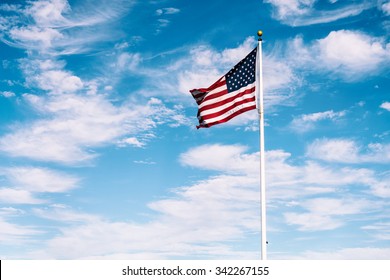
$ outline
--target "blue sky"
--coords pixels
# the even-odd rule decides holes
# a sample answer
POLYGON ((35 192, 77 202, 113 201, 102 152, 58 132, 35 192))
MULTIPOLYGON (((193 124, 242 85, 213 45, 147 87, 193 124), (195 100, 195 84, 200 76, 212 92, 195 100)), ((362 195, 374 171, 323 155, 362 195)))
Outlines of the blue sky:
POLYGON ((189 93, 190 89, 208 86, 225 73, 257 45, 257 29, 263 29, 263 39, 268 246, 268 259, 390 259, 390 126, 390 39, 390 1, 296 0, 201 1, 49 0, 25 1, 1 0, 0 9, 0 258, 5 259, 254 259, 260 258, 259 177, 259 138, 257 114, 253 111, 243 114, 227 123, 207 129, 196 130, 196 104, 189 93))

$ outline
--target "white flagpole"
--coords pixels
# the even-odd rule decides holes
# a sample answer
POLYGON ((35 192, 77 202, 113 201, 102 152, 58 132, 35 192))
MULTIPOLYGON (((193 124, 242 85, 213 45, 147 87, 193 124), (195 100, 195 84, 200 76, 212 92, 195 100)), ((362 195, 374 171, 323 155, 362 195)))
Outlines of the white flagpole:
POLYGON ((258 40, 258 52, 257 56, 258 60, 258 100, 259 127, 260 141, 260 192, 261 214, 261 259, 266 261, 267 257, 267 250, 266 227, 266 206, 265 183, 265 173, 264 134, 264 115, 263 92, 263 83, 262 60, 262 31, 259 30, 257 33, 259 37, 258 40))

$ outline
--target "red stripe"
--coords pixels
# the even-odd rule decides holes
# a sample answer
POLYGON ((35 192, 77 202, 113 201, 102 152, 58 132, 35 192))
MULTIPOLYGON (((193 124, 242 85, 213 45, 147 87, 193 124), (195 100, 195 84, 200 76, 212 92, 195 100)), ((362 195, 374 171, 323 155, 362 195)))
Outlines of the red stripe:
POLYGON ((254 106, 247 107, 240 110, 231 115, 230 115, 224 119, 217 121, 211 123, 201 124, 197 126, 198 130, 200 128, 207 128, 212 126, 218 124, 226 122, 235 117, 238 116, 238 115, 251 110, 256 109, 256 108, 255 104, 254 106))
POLYGON ((220 116, 229 111, 233 109, 238 106, 248 103, 256 101, 254 96, 247 99, 237 102, 226 108, 222 110, 215 113, 208 114, 204 115, 200 115, 203 120, 205 120, 213 118, 220 116))
POLYGON ((237 98, 241 97, 246 94, 253 93, 255 90, 255 86, 251 87, 253 88, 248 89, 233 96, 224 100, 207 105, 199 109, 199 113, 200 112, 210 109, 213 109, 218 107, 235 100, 237 98))

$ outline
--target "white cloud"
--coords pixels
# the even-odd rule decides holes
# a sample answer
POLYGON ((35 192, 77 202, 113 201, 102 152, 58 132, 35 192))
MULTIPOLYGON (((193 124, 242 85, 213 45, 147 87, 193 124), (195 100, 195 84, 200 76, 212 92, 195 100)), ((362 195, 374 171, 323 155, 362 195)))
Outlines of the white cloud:
POLYGON ((125 70, 135 71, 137 70, 139 65, 142 60, 142 59, 139 53, 137 53, 133 54, 124 52, 119 55, 115 64, 113 65, 114 69, 122 71, 125 70))
MULTIPOLYGON (((93 95, 85 96, 70 94, 63 94, 44 97, 32 95, 25 95, 26 100, 37 110, 46 117, 24 125, 15 125, 11 132, 0 138, 0 150, 14 157, 25 157, 41 161, 49 161, 67 164, 74 164, 87 163, 98 155, 90 149, 110 144, 115 144, 120 138, 137 136, 138 141, 143 133, 150 135, 150 131, 158 125, 175 123, 179 114, 176 110, 167 108, 162 104, 156 104, 153 100, 145 105, 141 105, 134 103, 124 104, 120 106, 115 106, 102 95, 93 95)), ((146 140, 151 137, 146 136, 142 138, 146 140)), ((143 144, 138 142, 138 146, 143 144)))
MULTIPOLYGON (((116 18, 132 5, 132 1, 115 0, 108 3, 104 1, 92 4, 88 2, 72 8, 72 15, 68 14, 70 7, 67 1, 61 0, 31 2, 23 9, 18 12, 29 17, 34 20, 12 25, 4 32, 19 36, 14 44, 27 50, 28 58, 18 60, 26 78, 26 85, 46 91, 48 96, 24 94, 22 99, 39 113, 39 118, 24 124, 15 124, 10 127, 10 132, 0 137, 0 150, 14 157, 26 157, 34 160, 55 162, 67 164, 86 164, 98 155, 93 149, 112 144, 122 146, 130 144, 142 148, 151 137, 151 130, 160 125, 179 126, 187 122, 180 109, 170 109, 161 103, 157 104, 152 102, 139 106, 139 100, 125 101, 120 105, 111 101, 109 96, 99 93, 104 79, 83 80, 70 71, 65 70, 66 62, 55 57, 66 49, 67 54, 78 53, 66 47, 83 48, 94 41, 89 34, 85 34, 83 27, 104 23, 116 18), (82 33, 73 34, 76 29, 82 33), (41 40, 41 46, 35 40, 41 40), (56 33, 59 37, 53 38, 56 33)), ((121 52, 111 67, 115 73, 136 70, 142 60, 140 54, 121 52)), ((97 34, 92 36, 111 36, 113 32, 91 32, 97 34)), ((174 11, 169 9, 164 12, 171 13, 174 11)))
MULTIPOLYGON (((258 231, 258 191, 256 174, 248 175, 246 171, 241 169, 237 164, 228 171, 239 174, 213 176, 205 180, 198 181, 191 185, 174 189, 168 197, 151 202, 147 206, 156 213, 150 221, 143 223, 109 221, 97 216, 81 213, 62 207, 35 209, 34 213, 39 217, 65 223, 59 228, 60 233, 49 240, 41 251, 33 252, 30 256, 34 258, 65 258, 70 259, 124 256, 128 258, 160 258, 183 257, 194 255, 204 258, 216 258, 223 256, 250 258, 255 256, 255 252, 238 250, 223 243, 232 240, 240 240, 247 234, 258 231), (90 238, 91 233, 95 238, 90 238)), ((231 150, 225 158, 225 163, 219 162, 207 168, 223 171, 223 164, 232 164, 240 158, 244 165, 249 167, 257 154, 244 154, 245 147, 231 146, 231 150)), ((203 147, 203 151, 199 151, 205 158, 210 148, 218 148, 221 155, 229 150, 229 146, 221 146, 203 147)), ((194 151, 191 150, 181 158, 189 165, 194 165, 194 151)))
POLYGON ((41 204, 46 202, 47 201, 41 199, 35 198, 32 192, 26 190, 13 188, 0 188, 0 200, 2 203, 13 204, 41 204))
POLYGON ((12 207, 1 207, 0 210, 0 212, 3 217, 18 216, 22 215, 26 212, 23 210, 12 207))
MULTIPOLYGON (((39 250, 27 255, 32 258, 54 258, 77 259, 116 258, 125 256, 129 258, 158 259, 193 256, 206 259, 225 257, 249 259, 259 256, 252 250, 240 250, 240 241, 259 231, 259 200, 258 153, 248 153, 246 146, 213 144, 193 148, 182 154, 180 158, 181 163, 189 167, 206 169, 218 173, 196 181, 188 185, 174 189, 165 197, 151 202, 147 205, 155 214, 149 214, 150 220, 140 223, 129 221, 110 221, 96 215, 79 212, 63 206, 34 209, 33 213, 39 217, 55 221, 61 225, 55 235, 39 250), (234 240, 234 247, 226 243, 234 240)), ((269 151, 266 155, 267 194, 269 203, 268 217, 284 215, 287 222, 303 231, 313 231, 332 230, 344 225, 351 220, 344 217, 382 209, 383 204, 350 196, 338 198, 333 196, 337 191, 355 184, 362 185, 368 189, 375 181, 376 174, 372 171, 361 169, 338 169, 327 167, 311 162, 295 165, 289 162, 291 155, 283 151, 269 151), (332 198, 327 197, 326 193, 332 193, 332 198), (286 211, 285 204, 290 204, 286 211)))
POLYGON ((37 25, 42 26, 51 26, 49 27, 60 25, 60 26, 68 23, 68 20, 62 15, 68 13, 71 9, 69 4, 67 0, 53 0, 49 1, 36 1, 31 3, 32 5, 26 8, 25 12, 33 17, 37 25))
POLYGON ((340 30, 338 31, 333 31, 325 38, 318 41, 317 47, 319 50, 319 54, 324 64, 324 66, 333 71, 339 68, 342 72, 357 73, 368 73, 377 69, 380 65, 388 60, 390 50, 387 43, 386 45, 382 42, 382 38, 371 37, 360 32, 344 30, 340 30))
POLYGON ((12 185, 25 190, 32 192, 48 192, 50 193, 65 192, 72 189, 76 187, 79 181, 79 179, 75 177, 45 168, 29 167, 13 167, 11 168, 7 168, 3 170, 5 176, 12 185))
POLYGON ((71 72, 63 69, 65 66, 65 62, 63 61, 52 59, 21 59, 20 62, 28 85, 30 86, 37 87, 43 90, 47 91, 52 94, 56 94, 69 93, 80 91, 84 86, 88 86, 88 83, 84 84, 82 80, 71 72))
POLYGON ((148 160, 137 160, 133 161, 134 163, 139 164, 152 165, 156 164, 156 162, 148 160))
POLYGON ((390 111, 390 102, 385 102, 381 104, 380 107, 380 108, 384 109, 388 111, 390 111))
POLYGON ((284 214, 284 217, 287 223, 291 225, 298 225, 300 231, 315 231, 332 230, 337 228, 341 226, 342 224, 340 221, 329 216, 326 216, 315 213, 295 213, 289 212, 284 214))
POLYGON ((119 141, 118 142, 118 146, 123 147, 129 145, 137 147, 144 147, 145 145, 146 144, 141 142, 135 137, 130 137, 128 138, 123 139, 119 141))
POLYGON ((292 255, 288 256, 282 256, 281 259, 295 259, 318 260, 388 260, 390 257, 390 249, 388 248, 363 247, 358 247, 356 248, 345 248, 337 250, 325 251, 307 251, 301 254, 292 255))
POLYGON ((35 208, 31 211, 38 217, 50 220, 59 221, 63 223, 81 223, 79 222, 88 223, 92 223, 98 221, 99 219, 98 217, 90 214, 80 213, 75 211, 71 209, 65 205, 50 205, 50 207, 40 208, 35 208))
POLYGON ((264 2, 272 4, 275 7, 277 12, 275 16, 279 19, 281 20, 285 20, 291 16, 297 16, 301 15, 306 14, 312 11, 312 7, 316 1, 316 0, 267 0, 264 2))
POLYGON ((180 9, 175 8, 171 7, 170 8, 166 8, 158 9, 156 11, 156 15, 160 16, 162 15, 175 14, 180 12, 180 9))
POLYGON ((390 15, 390 2, 388 2, 383 4, 382 4, 381 8, 383 12, 387 15, 390 15))
POLYGON ((42 218, 50 219, 68 224, 60 228, 61 233, 49 240, 41 252, 36 252, 32 255, 41 258, 65 258, 69 259, 90 258, 105 256, 125 255, 134 259, 142 253, 144 258, 159 258, 182 257, 193 255, 206 258, 216 258, 220 255, 235 257, 240 254, 252 256, 254 252, 235 252, 230 246, 224 245, 224 242, 234 239, 239 240, 248 232, 257 231, 258 192, 256 186, 253 186, 253 179, 242 176, 236 176, 222 175, 198 182, 191 186, 174 189, 170 197, 149 203, 148 207, 156 213, 150 221, 145 223, 121 222, 108 221, 96 216, 76 212, 66 208, 44 209, 36 209, 35 214, 42 218), (95 237, 90 238, 91 234, 95 237))
MULTIPOLYGON (((170 7, 172 8, 165 8, 157 9, 156 11, 156 15, 160 17, 160 16, 164 16, 169 15, 176 14, 180 12, 180 9, 174 8, 170 7)), ((157 19, 157 25, 156 34, 160 33, 162 28, 163 28, 167 27, 170 23, 170 20, 169 20, 165 18, 161 18, 157 19)))
POLYGON ((42 49, 47 49, 53 46, 55 40, 63 39, 63 35, 58 31, 54 29, 50 28, 39 28, 35 26, 29 27, 22 27, 20 28, 16 27, 11 30, 10 33, 11 38, 16 41, 21 43, 18 43, 24 47, 31 47, 42 49), (27 45, 31 43, 31 46, 27 45))
POLYGON ((36 51, 40 54, 50 54, 54 55, 82 53, 89 51, 93 43, 110 40, 115 34, 115 29, 111 30, 109 25, 102 25, 117 19, 133 5, 134 1, 115 0, 111 1, 86 1, 74 4, 71 8, 67 0, 41 0, 30 2, 16 10, 19 16, 18 20, 11 16, 5 18, 7 22, 3 29, 5 35, 0 39, 7 44, 18 47, 36 51))
MULTIPOLYGON (((336 7, 330 7, 334 9, 327 10, 317 9, 315 4, 319 1, 315 0, 267 0, 264 2, 271 4, 275 10, 273 17, 285 24, 293 26, 304 26, 316 24, 333 22, 342 19, 358 15, 368 9, 375 7, 374 3, 365 2, 357 4, 346 4, 336 7)), ((332 0, 332 4, 338 1, 332 0)))
POLYGON ((308 146, 307 151, 307 155, 312 158, 333 162, 354 163, 374 162, 377 163, 386 163, 390 162, 390 144, 372 143, 364 147, 359 146, 355 141, 347 139, 328 139, 318 139, 308 146))
POLYGON ((378 222, 373 224, 365 226, 362 227, 362 230, 365 230, 372 231, 375 238, 379 240, 390 240, 390 222, 378 222))
POLYGON ((48 201, 35 197, 41 193, 59 193, 66 192, 76 187, 79 181, 78 178, 46 168, 28 167, 12 167, 8 168, 3 168, 0 170, 0 174, 5 178, 7 183, 10 187, 6 187, 0 188, 0 200, 2 203, 15 204, 40 204, 45 203, 48 201))
POLYGON ((331 139, 333 140, 325 139, 320 140, 318 139, 310 145, 307 150, 308 156, 314 158, 319 159, 323 159, 328 161, 343 162, 358 162, 358 157, 359 149, 354 141, 349 140, 345 139, 331 139))
POLYGON ((331 31, 326 37, 309 44, 305 45, 301 36, 296 37, 288 47, 288 60, 298 69, 303 69, 311 72, 314 70, 320 73, 329 73, 329 77, 340 77, 348 81, 352 81, 373 75, 387 67, 389 60, 390 48, 390 44, 386 43, 386 39, 382 37, 373 37, 359 31, 343 30, 331 31))
POLYGON ((0 94, 0 96, 2 96, 6 98, 8 98, 15 97, 15 93, 10 91, 1 91, 0 94))
POLYGON ((382 177, 378 178, 377 180, 373 182, 372 186, 371 190, 372 189, 373 194, 379 197, 388 198, 390 197, 390 175, 389 173, 385 173, 382 177))
POLYGON ((36 228, 28 226, 23 226, 11 223, 7 221, 0 217, 0 245, 1 243, 3 247, 5 245, 16 244, 20 245, 23 243, 30 243, 32 237, 38 235, 42 233, 42 231, 36 229, 36 228))
MULTIPOLYGON (((345 167, 337 168, 309 160, 300 165, 295 165, 290 162, 291 158, 291 154, 281 150, 266 151, 266 178, 268 190, 268 198, 272 200, 278 200, 293 199, 313 195, 332 193, 339 189, 344 189, 352 185, 363 185, 375 195, 382 197, 388 197, 388 179, 385 174, 377 174, 370 169, 345 167)), ((258 180, 259 168, 258 153, 246 153, 246 147, 239 145, 226 145, 215 144, 211 145, 204 145, 191 149, 179 157, 182 164, 202 169, 212 170, 239 176, 244 175, 254 181, 258 180)))
POLYGON ((257 169, 257 154, 248 155, 243 153, 248 149, 245 146, 235 145, 226 146, 226 145, 215 144, 213 145, 203 145, 192 149, 180 156, 181 163, 187 165, 201 169, 213 170, 220 171, 237 173, 250 174, 256 173, 257 169))
POLYGON ((331 230, 341 227, 346 224, 348 220, 341 218, 346 215, 353 215, 366 213, 375 209, 379 209, 383 206, 376 201, 372 201, 372 202, 355 198, 327 198, 316 198, 307 200, 300 203, 300 206, 306 211, 302 213, 290 212, 284 214, 287 223, 293 225, 298 225, 300 231, 308 231, 331 230))
POLYGON ((305 132, 311 130, 315 128, 315 124, 320 121, 325 120, 337 121, 341 117, 345 116, 346 112, 347 111, 334 112, 332 109, 328 111, 309 114, 304 114, 294 118, 290 124, 291 129, 298 132, 305 132))
POLYGON ((330 215, 349 215, 354 214, 361 213, 362 209, 366 208, 372 204, 367 201, 355 199, 349 199, 343 198, 345 199, 323 198, 316 198, 305 201, 303 204, 302 202, 302 207, 313 213, 325 214, 330 215))
POLYGON ((12 11, 14 12, 19 10, 20 9, 20 5, 14 4, 0 4, 0 10, 4 11, 8 11, 8 12, 12 11))
POLYGON ((36 78, 39 87, 45 90, 48 90, 54 93, 58 91, 63 92, 73 92, 78 90, 82 88, 83 84, 79 77, 70 74, 64 71, 53 70, 51 71, 46 71, 36 78))
POLYGON ((335 192, 339 188, 353 184, 362 183, 369 185, 369 182, 362 180, 364 178, 372 178, 373 174, 368 170, 360 169, 347 169, 349 168, 336 169, 321 165, 312 161, 307 161, 301 165, 294 165, 289 162, 291 155, 283 151, 270 151, 266 153, 266 174, 268 190, 268 197, 272 199, 292 199, 308 195, 319 194, 323 194, 335 192))
POLYGON ((284 59, 278 58, 274 55, 270 54, 271 55, 265 55, 263 66, 264 95, 264 100, 266 108, 272 107, 276 105, 291 105, 296 103, 298 98, 295 89, 301 85, 301 81, 295 72, 295 70, 284 59))
MULTIPOLYGON (((268 191, 267 197, 271 200, 286 200, 300 198, 313 195, 333 193, 340 189, 345 189, 352 185, 363 185, 375 195, 375 188, 383 191, 383 195, 378 196, 386 197, 384 188, 386 185, 387 179, 386 174, 377 174, 370 169, 345 167, 337 168, 319 163, 311 160, 306 160, 303 164, 295 165, 291 163, 291 154, 281 150, 266 151, 266 179, 268 191)), ((204 145, 191 149, 180 156, 180 162, 185 165, 201 169, 212 170, 227 174, 242 176, 242 175, 251 180, 254 184, 258 184, 259 177, 259 171, 258 152, 252 153, 246 153, 247 149, 245 146, 237 145, 229 145, 213 144, 211 145, 204 145)))
POLYGON ((157 22, 158 20, 158 24, 159 28, 167 27, 169 25, 170 21, 166 19, 158 19, 157 22))

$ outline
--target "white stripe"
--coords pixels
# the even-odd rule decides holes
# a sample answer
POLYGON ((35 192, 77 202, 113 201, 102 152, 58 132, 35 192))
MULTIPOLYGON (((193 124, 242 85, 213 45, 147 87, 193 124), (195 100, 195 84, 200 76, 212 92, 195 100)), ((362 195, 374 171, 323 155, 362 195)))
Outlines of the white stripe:
POLYGON ((253 98, 255 95, 253 91, 252 93, 248 93, 240 97, 238 97, 230 102, 224 104, 217 107, 202 111, 201 114, 202 116, 205 115, 216 113, 225 109, 233 105, 233 104, 244 100, 247 99, 253 98))
MULTIPOLYGON (((255 82, 251 84, 249 84, 245 87, 243 87, 237 90, 223 95, 217 98, 211 99, 203 102, 199 105, 199 109, 200 109, 205 106, 219 102, 232 97, 241 92, 251 88, 254 87, 255 87, 255 82)), ((216 92, 220 92, 222 87, 220 87, 216 89, 207 94, 207 96, 216 92)), ((225 84, 224 87, 227 91, 227 88, 225 84)))
POLYGON ((255 101, 252 102, 245 103, 241 105, 240 105, 225 113, 217 117, 210 119, 204 121, 205 124, 211 124, 211 123, 219 121, 224 119, 228 117, 236 112, 241 109, 257 105, 255 101))

